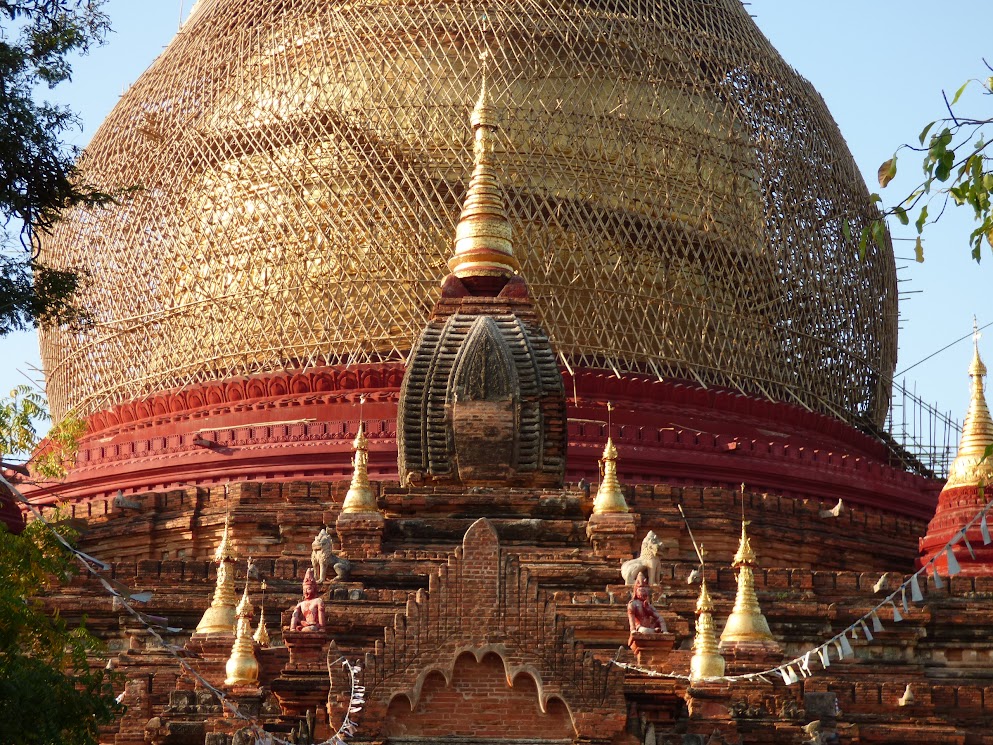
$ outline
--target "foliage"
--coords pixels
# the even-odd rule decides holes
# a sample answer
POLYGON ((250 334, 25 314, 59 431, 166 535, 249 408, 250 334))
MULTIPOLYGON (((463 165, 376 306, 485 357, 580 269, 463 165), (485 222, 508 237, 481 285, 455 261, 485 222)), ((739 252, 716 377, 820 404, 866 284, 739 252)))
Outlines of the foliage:
POLYGON ((8 399, 0 401, 0 456, 31 452, 38 443, 38 436, 36 426, 36 421, 46 421, 48 416, 43 395, 29 386, 21 385, 12 390, 8 399))
POLYGON ((78 118, 68 108, 37 100, 38 91, 71 80, 71 55, 86 54, 93 45, 101 43, 109 29, 107 16, 100 10, 104 0, 0 0, 0 225, 18 230, 19 243, 3 238, 0 259, 0 336, 41 323, 67 323, 86 317, 75 304, 75 295, 85 278, 85 271, 58 269, 45 265, 39 257, 40 242, 66 209, 79 205, 90 206, 107 204, 114 196, 82 183, 75 162, 79 151, 63 142, 66 132, 79 126, 78 118))
POLYGON ((35 423, 49 420, 45 399, 41 393, 26 385, 13 388, 8 399, 0 399, 0 458, 31 455, 30 469, 34 475, 52 479, 63 478, 68 467, 73 462, 78 448, 78 442, 85 430, 85 423, 77 417, 67 416, 49 431, 43 448, 39 449, 40 441, 35 423))
POLYGON ((114 697, 111 674, 100 665, 91 668, 87 659, 98 649, 98 641, 81 625, 73 628, 62 618, 46 609, 40 594, 58 580, 67 578, 73 565, 71 555, 54 537, 44 523, 35 520, 20 536, 11 535, 0 525, 0 741, 6 745, 96 745, 100 725, 110 723, 122 710, 114 697))
MULTIPOLYGON (((981 258, 984 239, 993 248, 993 150, 990 145, 993 140, 993 116, 961 116, 954 108, 964 93, 972 86, 980 87, 984 96, 993 96, 993 75, 985 80, 969 80, 961 86, 950 100, 945 96, 948 116, 928 123, 921 132, 917 144, 903 144, 893 156, 878 168, 878 182, 883 189, 896 177, 898 155, 902 149, 921 155, 924 179, 901 201, 883 212, 883 218, 893 216, 903 225, 908 225, 913 217, 917 234, 915 256, 918 262, 924 261, 922 234, 927 224, 938 221, 948 204, 972 209, 976 226, 969 236, 972 257, 978 262, 981 258)), ((859 251, 863 251, 870 237, 878 243, 885 239, 885 231, 881 220, 862 232, 859 251)), ((881 201, 879 194, 872 194, 874 200, 881 201)))
MULTIPOLYGON (((33 521, 20 536, 9 534, 0 521, 0 743, 7 745, 44 745, 62 743, 70 745, 89 745, 97 742, 98 727, 113 720, 121 709, 114 698, 108 674, 102 667, 91 668, 87 659, 97 651, 97 640, 81 625, 73 628, 43 605, 43 592, 71 576, 73 556, 42 521, 33 521)), ((9 399, 0 400, 0 457, 32 452, 38 445, 37 423, 48 418, 43 396, 26 385, 13 390, 9 399)), ((59 446, 50 450, 74 447, 76 438, 68 429, 56 437, 59 446)), ((70 539, 68 525, 59 526, 60 533, 70 539)))

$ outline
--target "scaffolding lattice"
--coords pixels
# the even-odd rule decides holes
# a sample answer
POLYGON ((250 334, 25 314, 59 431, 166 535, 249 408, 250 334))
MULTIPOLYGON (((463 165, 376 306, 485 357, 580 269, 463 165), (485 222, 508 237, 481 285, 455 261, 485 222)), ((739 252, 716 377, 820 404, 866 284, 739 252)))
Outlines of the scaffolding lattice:
POLYGON ((404 359, 437 295, 471 164, 469 112, 478 90, 481 50, 490 49, 489 78, 502 125, 498 162, 515 232, 515 248, 552 342, 570 364, 682 378, 794 403, 855 422, 884 423, 896 350, 897 294, 893 252, 871 246, 862 260, 852 240, 875 214, 860 175, 820 96, 779 57, 737 0, 530 0, 389 2, 310 0, 202 0, 170 46, 121 99, 87 148, 82 167, 89 182, 102 187, 138 186, 138 193, 111 210, 76 213, 44 243, 45 260, 57 265, 86 267, 92 280, 87 297, 96 322, 90 330, 48 330, 41 344, 55 418, 72 409, 83 415, 166 389, 313 364, 404 359))

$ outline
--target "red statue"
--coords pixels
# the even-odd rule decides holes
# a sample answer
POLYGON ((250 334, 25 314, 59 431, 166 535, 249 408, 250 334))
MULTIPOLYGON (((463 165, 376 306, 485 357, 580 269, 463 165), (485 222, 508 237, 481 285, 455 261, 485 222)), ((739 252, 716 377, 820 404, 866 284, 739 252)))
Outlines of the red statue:
POLYGON ((654 633, 668 631, 665 622, 653 606, 650 597, 650 586, 643 572, 639 574, 634 584, 633 597, 627 606, 627 610, 631 633, 654 633))
POLYGON ((303 600, 294 607, 291 619, 290 631, 312 631, 321 632, 325 631, 325 613, 323 600, 319 595, 319 589, 312 569, 307 569, 302 585, 303 593, 303 600))

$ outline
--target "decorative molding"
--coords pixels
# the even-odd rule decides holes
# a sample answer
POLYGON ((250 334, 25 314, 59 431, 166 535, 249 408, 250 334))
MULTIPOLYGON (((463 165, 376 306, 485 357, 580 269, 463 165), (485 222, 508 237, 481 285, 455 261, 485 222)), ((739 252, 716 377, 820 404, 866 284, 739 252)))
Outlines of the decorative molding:
POLYGON ((568 708, 578 737, 607 741, 624 728, 623 676, 618 669, 594 658, 563 624, 554 604, 520 566, 518 560, 502 549, 493 524, 483 517, 468 528, 461 546, 437 574, 430 576, 428 592, 419 591, 408 598, 405 613, 395 615, 393 627, 386 627, 383 640, 376 642, 375 651, 366 655, 364 673, 369 702, 362 723, 365 728, 381 726, 388 706, 397 696, 405 696, 416 708, 424 681, 432 671, 438 671, 451 683, 456 658, 469 651, 480 661, 490 651, 500 655, 510 682, 521 672, 529 674, 537 684, 542 712, 551 698, 559 698, 568 708))

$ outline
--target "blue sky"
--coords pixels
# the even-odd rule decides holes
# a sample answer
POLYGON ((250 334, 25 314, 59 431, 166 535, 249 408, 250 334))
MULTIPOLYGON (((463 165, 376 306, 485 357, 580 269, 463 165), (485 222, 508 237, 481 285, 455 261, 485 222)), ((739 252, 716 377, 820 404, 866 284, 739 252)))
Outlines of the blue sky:
MULTIPOLYGON (((993 64, 993 46, 982 47, 988 20, 988 1, 959 0, 939 5, 912 0, 832 0, 753 0, 748 6, 760 28, 788 62, 815 85, 833 114, 873 192, 878 190, 875 171, 900 143, 914 141, 924 125, 944 112, 941 89, 953 92, 968 78, 989 76, 980 58, 985 55, 993 64)), ((993 253, 988 252, 981 266, 970 260, 966 238, 971 229, 968 217, 953 210, 926 233, 924 264, 900 260, 901 291, 913 291, 901 303, 902 324, 898 373, 970 331, 974 313, 982 324, 993 321, 993 305, 985 297, 993 269, 993 253)), ((181 12, 187 14, 193 0, 112 0, 106 5, 115 30, 107 44, 76 64, 73 82, 57 91, 56 97, 78 110, 85 127, 72 141, 83 147, 120 96, 162 50, 178 31, 181 12)), ((964 341, 906 374, 906 386, 942 410, 963 418, 968 402, 967 368, 972 345, 964 341)), ((33 334, 19 334, 3 339, 4 362, 0 367, 0 392, 30 378, 40 379, 37 343, 33 334)), ((902 156, 898 178, 883 194, 891 199, 910 190, 920 169, 909 153, 902 156)), ((991 98, 972 93, 964 96, 959 109, 993 116, 991 98)), ((913 242, 896 241, 897 257, 913 257, 913 242)), ((894 238, 913 238, 915 232, 895 225, 894 238)), ((992 328, 982 346, 993 363, 992 328)))

